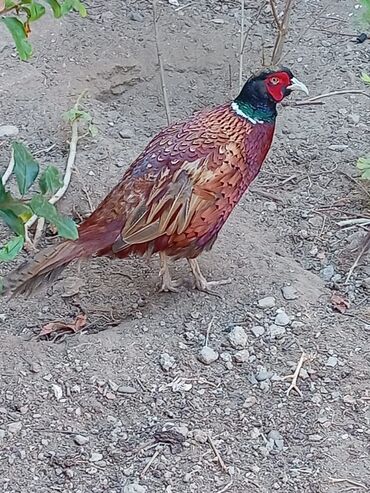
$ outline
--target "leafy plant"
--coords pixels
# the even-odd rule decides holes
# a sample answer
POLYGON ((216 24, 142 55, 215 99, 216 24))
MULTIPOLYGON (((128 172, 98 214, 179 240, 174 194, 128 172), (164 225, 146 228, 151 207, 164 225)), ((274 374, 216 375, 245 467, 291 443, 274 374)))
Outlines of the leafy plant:
POLYGON ((31 0, 0 0, 0 20, 6 27, 12 35, 16 48, 21 59, 25 60, 29 59, 32 54, 32 47, 28 39, 31 32, 31 24, 46 14, 46 6, 49 6, 55 18, 59 18, 73 11, 78 12, 80 16, 84 17, 88 14, 86 8, 80 0, 43 0, 39 1, 31 0))
POLYGON ((49 202, 50 197, 62 186, 62 181, 57 168, 49 166, 41 173, 38 183, 39 190, 30 198, 26 198, 26 194, 35 183, 40 171, 39 163, 35 160, 27 147, 19 142, 13 142, 12 148, 14 163, 13 173, 16 180, 20 198, 16 197, 6 188, 1 177, 0 182, 0 217, 16 236, 9 240, 5 246, 0 250, 0 262, 13 260, 23 247, 25 240, 25 223, 34 215, 43 218, 54 226, 61 237, 74 240, 78 238, 77 226, 72 219, 62 215, 57 211, 56 207, 49 202))

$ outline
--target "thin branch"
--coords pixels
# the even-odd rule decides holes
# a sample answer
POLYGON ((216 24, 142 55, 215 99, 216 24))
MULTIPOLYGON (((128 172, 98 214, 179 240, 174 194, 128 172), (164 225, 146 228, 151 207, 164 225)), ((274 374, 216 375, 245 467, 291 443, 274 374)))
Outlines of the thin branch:
POLYGON ((210 435, 208 435, 208 442, 210 445, 214 453, 221 468, 224 472, 228 472, 227 466, 225 464, 222 458, 213 441, 210 435))
POLYGON ((349 89, 347 90, 340 90, 327 93, 323 94, 307 99, 300 101, 295 102, 295 106, 301 106, 305 105, 314 104, 319 100, 330 97, 339 95, 350 94, 357 94, 365 96, 370 98, 370 94, 363 90, 349 89))
POLYGON ((165 109, 168 125, 171 123, 171 117, 168 99, 167 93, 167 89, 165 81, 165 76, 161 49, 160 49, 158 32, 157 21, 157 0, 152 0, 153 19, 155 38, 160 74, 161 84, 165 109))
POLYGON ((207 330, 205 342, 205 347, 209 347, 208 346, 210 331, 214 321, 215 315, 213 315, 209 323, 207 330))
POLYGON ((239 64, 239 92, 242 88, 243 76, 243 62, 244 40, 244 33, 245 11, 245 1, 241 0, 241 26, 240 43, 239 64))
POLYGON ((349 478, 330 478, 330 479, 333 484, 344 483, 346 482, 347 483, 353 486, 367 490, 367 486, 357 481, 353 480, 349 478))
POLYGON ((358 264, 367 251, 369 251, 370 247, 370 229, 367 235, 366 234, 365 240, 362 245, 362 247, 359 253, 349 271, 346 278, 346 282, 345 282, 347 285, 354 271, 358 265, 358 264))
MULTIPOLYGON (((80 138, 78 135, 78 131, 79 119, 77 118, 72 121, 71 128, 71 138, 69 148, 69 152, 63 180, 63 186, 49 199, 49 203, 54 204, 62 198, 66 192, 69 186, 75 161, 77 150, 77 145, 80 138)), ((29 228, 37 221, 38 217, 34 214, 25 224, 25 233, 26 243, 35 247, 41 236, 45 222, 45 218, 39 218, 33 242, 30 241, 29 236, 29 228)), ((87 93, 84 90, 79 96, 74 106, 75 109, 78 109, 81 99, 87 93)))
POLYGON ((290 14, 293 6, 294 0, 286 0, 286 2, 283 16, 282 21, 279 21, 278 15, 275 7, 274 0, 269 0, 274 19, 278 29, 278 34, 275 43, 272 55, 271 62, 272 65, 275 65, 279 63, 282 57, 283 48, 288 31, 288 27, 290 14))
POLYGON ((5 187, 5 185, 9 179, 13 171, 15 163, 14 158, 14 152, 12 147, 11 152, 11 157, 7 168, 4 173, 2 177, 2 183, 5 187))

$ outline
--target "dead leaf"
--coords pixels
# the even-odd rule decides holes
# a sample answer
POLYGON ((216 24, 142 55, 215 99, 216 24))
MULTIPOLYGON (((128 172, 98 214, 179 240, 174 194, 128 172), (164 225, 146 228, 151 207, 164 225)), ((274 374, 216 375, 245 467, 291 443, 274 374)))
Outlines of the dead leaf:
POLYGON ((86 314, 82 313, 76 317, 74 322, 69 324, 61 321, 54 321, 47 324, 43 326, 37 337, 39 338, 52 335, 54 336, 61 335, 68 333, 76 333, 83 329, 86 324, 87 320, 86 314))
POLYGON ((346 299, 339 293, 334 292, 331 298, 331 302, 333 309, 338 311, 343 314, 345 313, 350 306, 350 302, 346 299))

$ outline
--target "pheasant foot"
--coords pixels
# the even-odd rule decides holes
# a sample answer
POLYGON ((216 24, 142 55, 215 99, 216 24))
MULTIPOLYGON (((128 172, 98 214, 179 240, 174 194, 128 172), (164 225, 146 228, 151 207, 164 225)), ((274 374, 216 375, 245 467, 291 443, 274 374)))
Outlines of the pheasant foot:
POLYGON ((212 287, 217 286, 231 284, 231 279, 220 280, 216 281, 207 281, 203 275, 200 269, 199 262, 195 259, 188 259, 189 264, 195 279, 195 287, 199 290, 215 296, 222 297, 218 293, 211 289, 212 287))
POLYGON ((169 264, 168 257, 164 253, 160 253, 160 270, 159 275, 161 279, 161 285, 158 292, 178 292, 178 288, 182 283, 178 280, 172 280, 171 277, 168 264, 169 264))

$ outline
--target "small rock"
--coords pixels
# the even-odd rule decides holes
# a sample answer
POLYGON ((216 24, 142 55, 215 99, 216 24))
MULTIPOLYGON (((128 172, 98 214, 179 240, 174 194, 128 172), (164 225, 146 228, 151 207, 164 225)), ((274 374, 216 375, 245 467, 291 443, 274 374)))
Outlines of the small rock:
POLYGON ((142 22, 144 21, 144 17, 138 12, 130 12, 128 17, 129 17, 130 20, 138 22, 142 22))
POLYGON ((285 327, 272 324, 269 328, 270 335, 272 339, 278 339, 284 336, 286 332, 286 331, 285 327))
POLYGON ((248 337, 243 327, 237 326, 235 326, 233 330, 230 332, 228 337, 231 345, 236 349, 243 348, 245 347, 247 343, 248 337))
POLYGON ((241 363, 248 361, 249 355, 249 351, 245 349, 243 350, 241 350, 235 353, 234 358, 236 362, 241 363))
POLYGON ((347 118, 349 122, 349 123, 358 124, 360 120, 360 116, 357 114, 349 114, 347 118))
POLYGON ((167 353, 163 353, 160 355, 160 359, 159 362, 161 367, 164 371, 168 371, 175 366, 175 358, 171 356, 167 353))
POLYGON ((349 147, 347 146, 349 145, 341 144, 333 144, 328 146, 328 149, 334 151, 342 152, 349 147))
POLYGON ((334 356, 330 356, 327 361, 325 366, 334 367, 338 364, 338 358, 334 356))
POLYGON ((129 139, 133 138, 135 134, 134 133, 132 129, 127 126, 123 126, 119 131, 119 134, 122 139, 129 139))
POLYGON ((123 385, 118 387, 117 392, 123 394, 135 394, 137 391, 137 389, 131 386, 125 386, 123 385))
POLYGON ((275 446, 278 450, 283 450, 284 445, 284 441, 282 435, 276 430, 272 430, 268 433, 267 437, 269 441, 273 441, 275 446))
POLYGON ((343 396, 343 400, 345 403, 352 404, 356 404, 356 398, 351 395, 347 394, 348 395, 343 396))
POLYGON ((249 396, 249 398, 248 396, 244 402, 243 407, 244 408, 249 408, 257 404, 257 400, 255 396, 249 396))
POLYGON ((139 485, 139 484, 135 482, 135 483, 128 484, 124 486, 123 491, 123 493, 146 493, 147 491, 147 490, 146 486, 139 485))
POLYGON ((285 286, 282 288, 282 292, 284 299, 288 300, 288 301, 297 299, 298 298, 296 289, 294 287, 290 286, 285 286))
POLYGON ((0 127, 0 138, 13 137, 14 137, 19 134, 19 130, 16 126, 12 125, 3 125, 1 126, 0 127))
POLYGON ((29 368, 32 373, 39 373, 41 370, 41 365, 39 363, 35 362, 31 362, 29 368))
POLYGON ((204 346, 199 353, 198 356, 199 361, 205 364, 205 365, 209 365, 217 360, 219 356, 219 353, 211 348, 207 346, 204 346))
POLYGON ((90 462, 98 462, 102 460, 103 459, 103 455, 101 453, 93 452, 90 457, 90 462))
POLYGON ((270 296, 259 300, 258 303, 258 307, 264 309, 272 308, 275 307, 276 303, 276 301, 274 297, 270 296))
POLYGON ((86 445, 90 440, 89 437, 87 437, 79 434, 74 436, 74 440, 77 445, 82 446, 86 445))
POLYGON ((250 438, 252 439, 256 439, 260 436, 260 432, 259 428, 254 427, 254 429, 253 427, 250 433, 250 438))
POLYGON ((273 376, 273 372, 269 371, 268 372, 266 368, 261 368, 255 376, 256 380, 259 382, 261 382, 269 379, 273 376))
POLYGON ((335 273, 334 268, 332 265, 329 265, 325 267, 320 271, 320 275, 324 281, 328 282, 331 280, 335 273))
POLYGON ((364 279, 363 278, 362 285, 365 290, 370 292, 370 277, 368 277, 364 279))
POLYGON ((22 422, 18 421, 16 422, 15 422, 8 424, 8 428, 9 432, 14 434, 20 432, 22 428, 22 422))
POLYGON ((276 325, 281 326, 286 326, 290 324, 291 322, 290 317, 284 312, 286 311, 280 311, 276 316, 274 321, 276 325))
POLYGON ((6 431, 2 429, 0 429, 0 440, 4 439, 6 434, 6 431))
POLYGON ((199 443, 206 443, 208 439, 208 436, 206 432, 202 430, 194 430, 193 433, 193 439, 199 443))
POLYGON ((321 441, 323 437, 321 435, 317 434, 313 434, 308 436, 309 440, 313 442, 317 442, 321 441))
POLYGON ((251 331, 255 337, 261 337, 265 332, 265 330, 263 326, 255 326, 251 328, 251 331))

